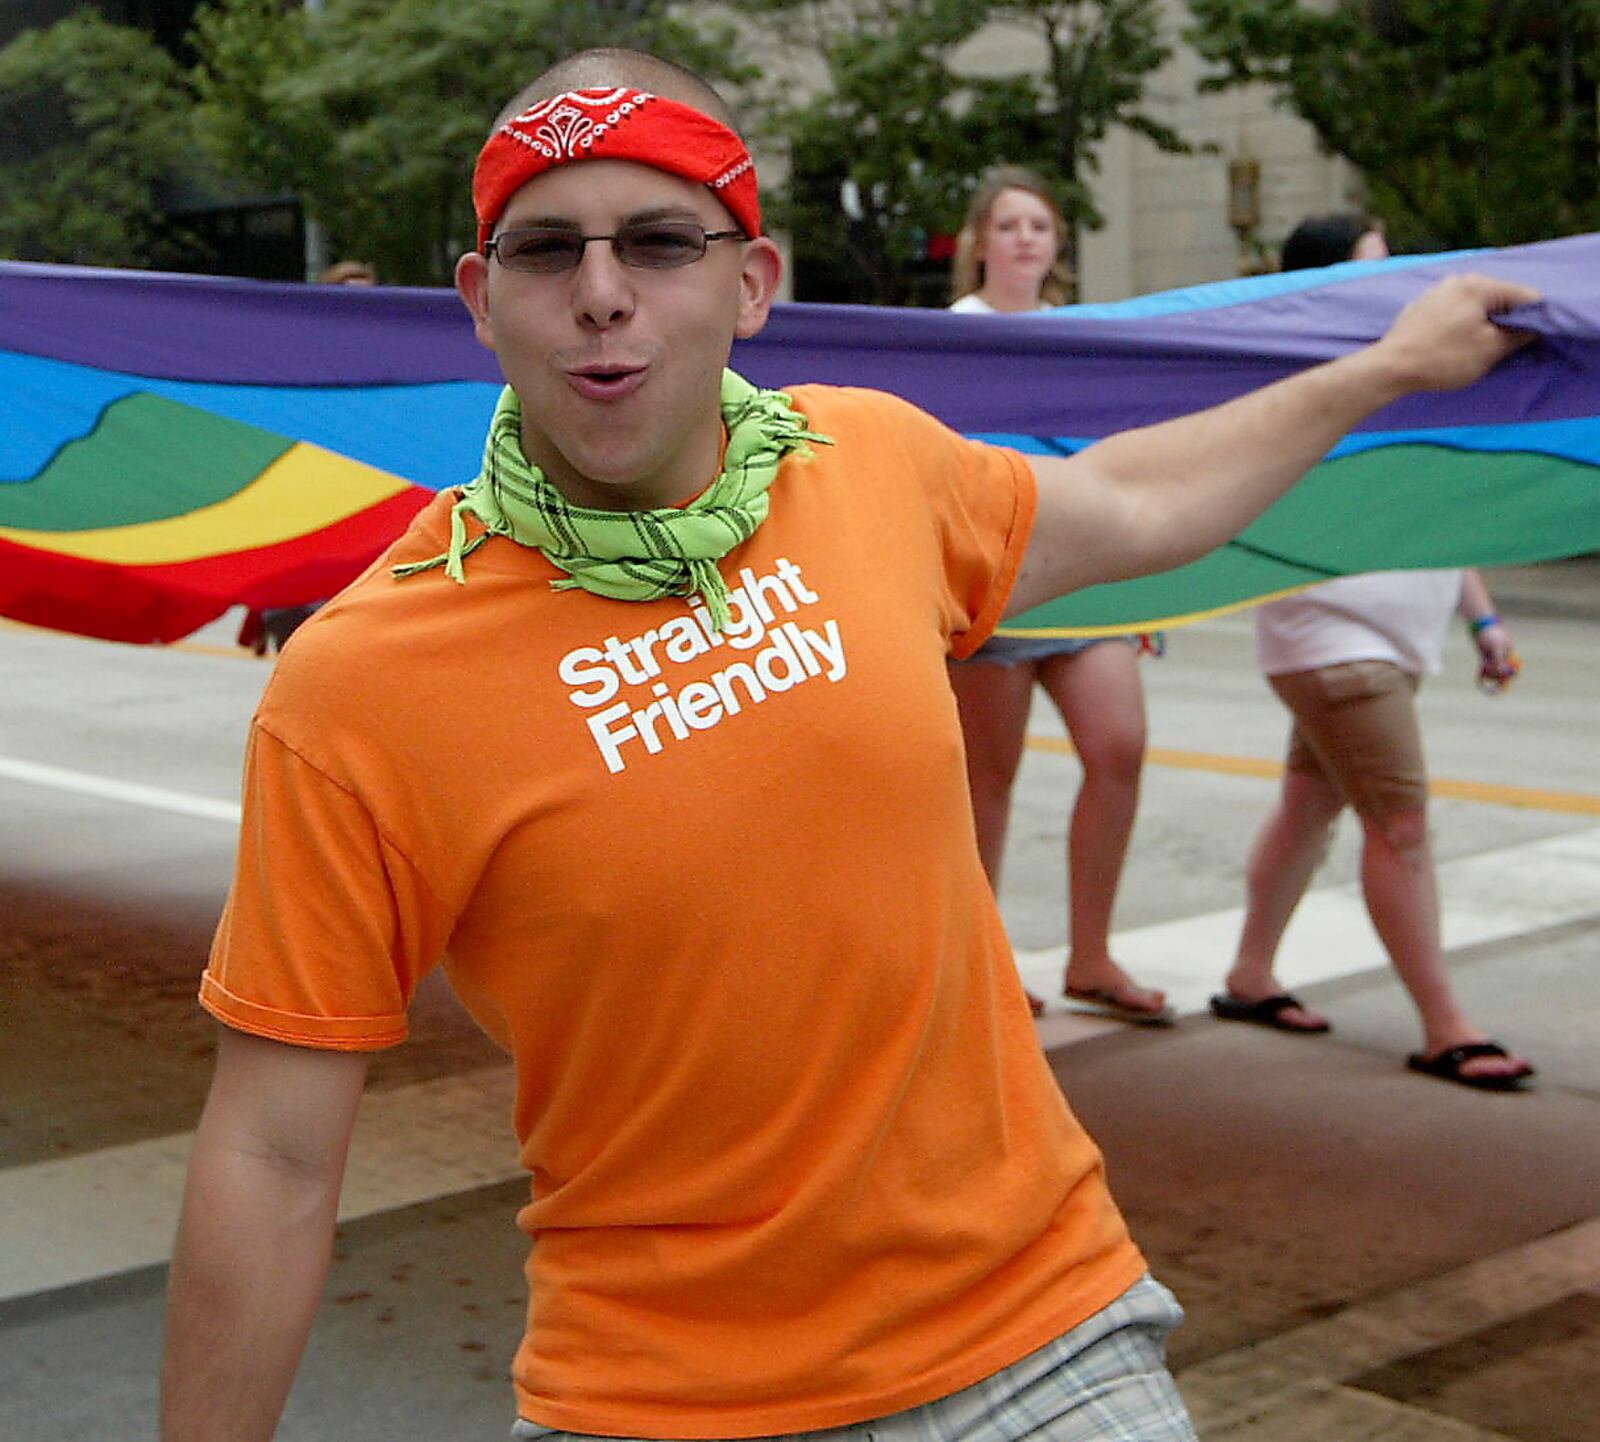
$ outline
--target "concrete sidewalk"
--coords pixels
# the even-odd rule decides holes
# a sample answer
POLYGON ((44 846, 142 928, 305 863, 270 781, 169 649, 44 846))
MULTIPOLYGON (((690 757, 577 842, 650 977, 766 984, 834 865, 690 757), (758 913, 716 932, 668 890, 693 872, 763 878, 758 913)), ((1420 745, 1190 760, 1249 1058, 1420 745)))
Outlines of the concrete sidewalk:
MULTIPOLYGON (((1526 925, 1449 958, 1469 1011, 1541 1068, 1525 1095, 1479 1094, 1405 1071, 1416 1019, 1388 967, 1350 959, 1322 930, 1313 938, 1347 974, 1296 987, 1334 1019, 1330 1037, 1294 1037, 1191 1013, 1169 1032, 1048 1016, 1040 1035, 1073 1105, 1105 1149, 1112 1185, 1155 1269, 1189 1308, 1171 1357, 1206 1442, 1598 1442, 1600 1433, 1600 874, 1591 913, 1526 925)), ((55 1278, 0 1291, 0 1442, 98 1436, 152 1442, 173 1155, 194 1123, 209 1075, 211 1028, 191 997, 232 862, 233 829, 218 820, 0 779, 8 846, 0 847, 0 1270, 55 1278), (118 1253, 116 1230, 141 1231, 140 1247, 118 1253), (103 1276, 78 1254, 107 1248, 103 1276)), ((507 1365, 523 1320, 523 1238, 511 1221, 525 1187, 489 1143, 449 1130, 449 1195, 427 1192, 444 1172, 429 1148, 462 1100, 493 1122, 504 1104, 495 1051, 431 981, 416 1007, 412 1040, 375 1063, 371 1113, 393 1175, 371 1176, 369 1213, 343 1223, 324 1305, 280 1435, 281 1442, 477 1442, 505 1436, 511 1421, 507 1365)), ((1596 825, 1600 778, 1591 736, 1600 687, 1592 622, 1600 621, 1600 559, 1490 572, 1489 580, 1530 664, 1508 698, 1486 702, 1472 687, 1469 648, 1457 633, 1448 676, 1422 693, 1435 774, 1530 791, 1522 805, 1450 800, 1435 808, 1441 862, 1503 868, 1596 825), (1560 791, 1578 810, 1540 805, 1560 791)), ((145 653, 36 634, 0 633, 0 682, 14 698, 5 749, 16 758, 223 800, 235 794, 241 734, 267 666, 203 653, 145 653)), ((1262 776, 1166 764, 1151 769, 1118 922, 1122 936, 1175 927, 1175 950, 1209 986, 1227 960, 1208 921, 1239 902, 1244 850, 1272 792, 1262 776)), ((1248 624, 1239 619, 1186 631, 1148 675, 1156 745, 1266 760, 1281 754, 1283 717, 1249 662, 1248 624)), ((1063 920, 1061 844, 1077 763, 1047 748, 1024 761, 1003 902, 1019 949, 1060 949, 1063 920)), ((1355 840, 1347 827, 1317 884, 1326 891, 1351 881, 1355 840)), ((1481 911, 1485 898, 1454 887, 1445 908, 1481 911)))
POLYGON ((1288 1442, 1302 1438, 1516 1438, 1528 1442, 1591 1442, 1600 1437, 1600 1066, 1591 1020, 1600 1014, 1599 926, 1590 921, 1451 959, 1465 1002, 1541 1065, 1537 1087, 1521 1095, 1482 1094, 1403 1071, 1402 1056, 1414 1044, 1412 1009, 1387 969, 1303 989, 1336 1023, 1328 1038, 1292 1036, 1241 1024, 1188 1018, 1174 1032, 1127 1031, 1058 1050, 1050 1058, 1075 1107, 1105 1149, 1112 1185, 1155 1269, 1182 1297, 1191 1314, 1171 1349, 1174 1367, 1207 1442, 1288 1442))
MULTIPOLYGON (((1172 1362, 1205 1442, 1513 1442, 1594 1442, 1600 1431, 1600 1067, 1581 1019, 1600 1015, 1600 971, 1592 965, 1600 924, 1586 921, 1451 958, 1467 1003, 1541 1064, 1537 1088, 1518 1095, 1481 1094, 1406 1072, 1400 1062, 1412 1042, 1412 1011, 1386 968, 1304 989, 1336 1022, 1330 1037, 1298 1037, 1192 1015, 1170 1030, 1115 1028, 1054 1049, 1048 1057, 1077 1111, 1105 1149, 1112 1185, 1157 1275, 1176 1289, 1190 1316, 1172 1343, 1172 1362)), ((471 1442, 504 1435, 510 1421, 506 1364, 523 1316, 522 1237, 510 1224, 526 1183, 511 1179, 384 1211, 342 1224, 326 1297, 280 1437, 283 1442, 471 1442)), ((151 1440, 165 1267, 155 1264, 0 1304, 0 1436, 6 1442, 109 1433, 132 1442, 151 1440)), ((440 1059, 465 1044, 446 1003, 435 997, 419 1050, 440 1059)))

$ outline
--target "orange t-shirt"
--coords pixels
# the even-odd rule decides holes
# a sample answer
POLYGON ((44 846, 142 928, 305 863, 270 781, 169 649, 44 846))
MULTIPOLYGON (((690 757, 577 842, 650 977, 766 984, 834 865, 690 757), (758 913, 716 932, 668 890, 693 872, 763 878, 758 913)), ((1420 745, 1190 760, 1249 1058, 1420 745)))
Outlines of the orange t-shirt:
POLYGON ((230 1026, 305 1046, 376 1049, 400 1041, 417 979, 441 960, 464 1004, 516 1060, 520 1153, 532 1176, 529 1319, 512 1371, 521 1415, 556 1429, 627 1436, 743 1437, 840 1426, 942 1397, 1005 1367, 1102 1308, 1145 1267, 1105 1189, 1100 1154, 1070 1114, 1044 1062, 976 848, 946 655, 970 653, 999 619, 1032 524, 1033 476, 1020 455, 968 442, 904 403, 870 392, 798 387, 795 405, 836 445, 782 463, 766 523, 721 564, 733 594, 733 626, 715 635, 699 601, 622 602, 548 587, 558 573, 538 552, 495 538, 467 558, 464 588, 434 570, 397 582, 388 566, 442 552, 451 496, 429 507, 382 562, 308 622, 282 657, 252 728, 238 871, 202 988, 203 1004, 230 1026))

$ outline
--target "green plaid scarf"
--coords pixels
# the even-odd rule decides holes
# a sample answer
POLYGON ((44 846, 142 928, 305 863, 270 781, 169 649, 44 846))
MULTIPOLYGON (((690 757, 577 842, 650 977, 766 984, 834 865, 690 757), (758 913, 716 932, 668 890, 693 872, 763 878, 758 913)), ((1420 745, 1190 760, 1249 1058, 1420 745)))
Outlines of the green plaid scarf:
POLYGON ((707 489, 684 507, 616 512, 571 505, 524 456, 521 446, 521 405, 514 391, 505 387, 490 425, 481 471, 452 510, 448 552, 427 561, 394 567, 399 578, 441 566, 453 580, 465 584, 464 558, 490 537, 501 534, 540 551, 568 576, 550 583, 559 590, 577 587, 618 600, 652 600, 667 596, 702 595, 716 629, 724 630, 730 618, 726 586, 715 563, 754 533, 768 513, 768 491, 782 457, 794 450, 809 455, 808 442, 831 444, 828 438, 811 432, 784 392, 759 390, 729 369, 723 372, 720 412, 729 433, 724 469, 707 489), (470 513, 483 523, 484 532, 468 542, 465 517, 470 513))

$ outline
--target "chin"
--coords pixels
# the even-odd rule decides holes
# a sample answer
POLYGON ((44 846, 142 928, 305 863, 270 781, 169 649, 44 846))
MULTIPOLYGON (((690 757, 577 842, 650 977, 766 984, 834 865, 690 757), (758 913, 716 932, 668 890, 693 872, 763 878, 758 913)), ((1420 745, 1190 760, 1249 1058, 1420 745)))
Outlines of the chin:
POLYGON ((628 509, 636 506, 638 492, 647 485, 646 479, 634 468, 596 460, 587 465, 573 465, 571 473, 575 478, 571 483, 572 489, 582 492, 582 503, 596 509, 628 509))

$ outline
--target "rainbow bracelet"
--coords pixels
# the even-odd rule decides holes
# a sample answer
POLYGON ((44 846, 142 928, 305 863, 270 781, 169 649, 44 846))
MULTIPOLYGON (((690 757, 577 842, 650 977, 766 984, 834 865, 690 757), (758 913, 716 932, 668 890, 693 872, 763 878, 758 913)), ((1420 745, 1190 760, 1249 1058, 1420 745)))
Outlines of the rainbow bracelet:
POLYGON ((1490 612, 1468 623, 1468 628, 1471 635, 1475 637, 1479 635, 1485 630, 1492 626, 1502 624, 1502 618, 1496 613, 1490 612))

